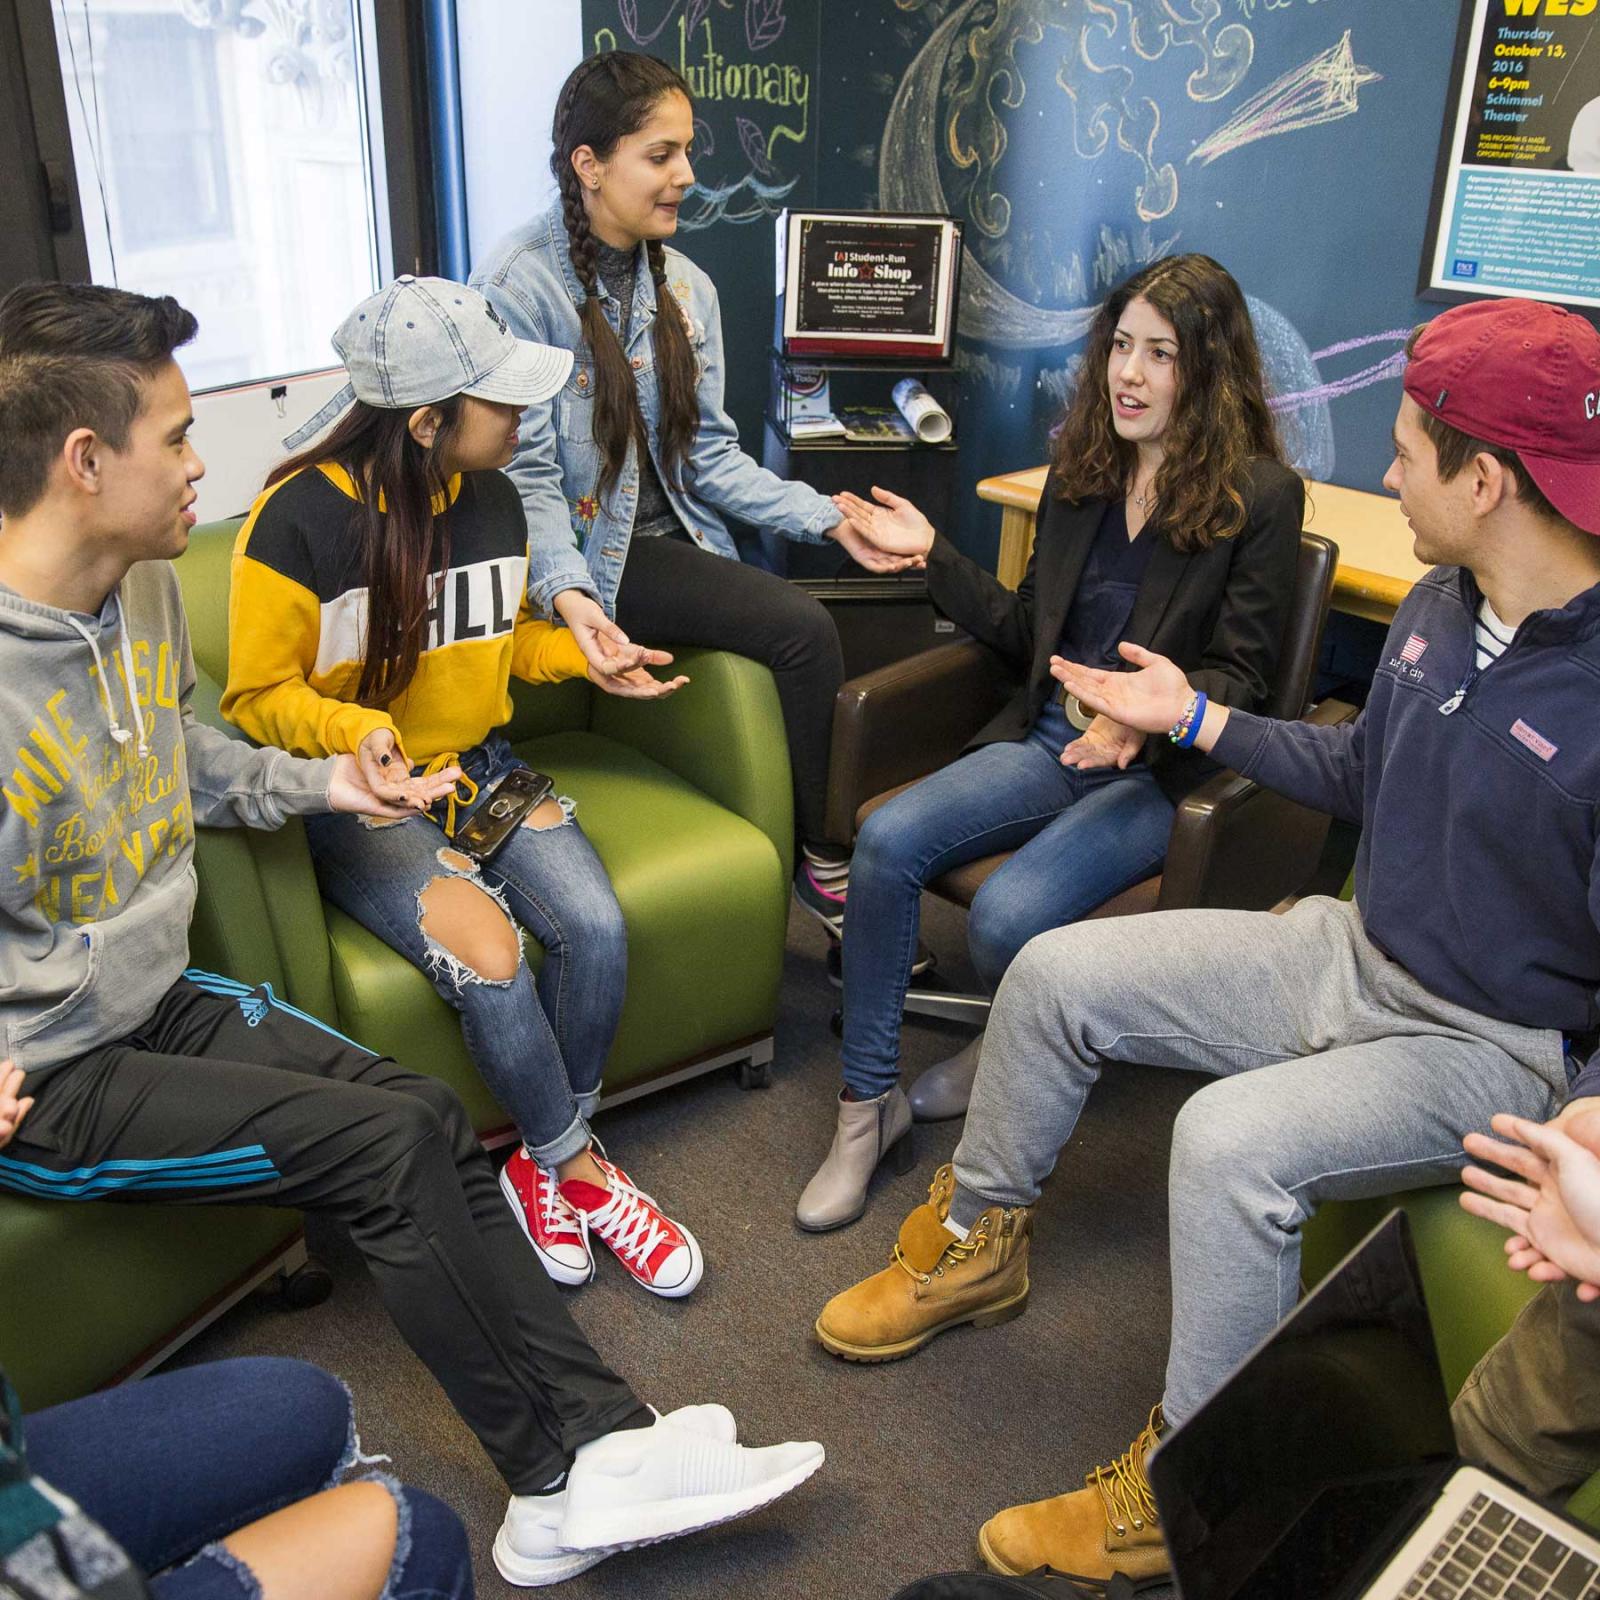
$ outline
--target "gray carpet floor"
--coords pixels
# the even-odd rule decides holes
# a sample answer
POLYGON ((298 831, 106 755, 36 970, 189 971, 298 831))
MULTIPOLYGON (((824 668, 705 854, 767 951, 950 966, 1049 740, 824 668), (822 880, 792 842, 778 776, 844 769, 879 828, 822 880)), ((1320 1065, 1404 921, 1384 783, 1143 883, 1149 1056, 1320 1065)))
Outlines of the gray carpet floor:
MULTIPOLYGON (((812 1339, 814 1316, 832 1294, 887 1264, 896 1230, 958 1138, 958 1122, 919 1129, 919 1160, 909 1176, 879 1175, 864 1219, 831 1235, 807 1236, 793 1226, 793 1203, 830 1142, 838 1067, 822 931, 796 911, 791 919, 771 1088, 744 1093, 722 1072, 601 1115, 597 1129, 614 1157, 699 1235, 708 1262, 702 1286, 684 1303, 644 1294, 606 1257, 594 1283, 572 1292, 574 1313, 598 1349, 659 1409, 714 1399, 732 1407, 747 1442, 819 1438, 829 1452, 826 1466, 794 1495, 750 1519, 666 1545, 614 1557, 556 1591, 574 1600, 630 1595, 884 1600, 917 1576, 976 1565, 975 1531, 994 1510, 1076 1486, 1085 1469, 1124 1450, 1159 1395, 1167 1340, 1166 1161, 1174 1113, 1201 1079, 1143 1068, 1121 1068, 1101 1083, 1038 1208, 1028 1313, 996 1330, 955 1330, 909 1361, 864 1367, 833 1360, 812 1339)), ((396 1472, 454 1505, 472 1533, 480 1594, 493 1600, 519 1593, 501 1582, 487 1553, 506 1501, 497 1473, 388 1320, 358 1257, 338 1232, 312 1224, 311 1246, 336 1276, 335 1296, 323 1307, 296 1313, 263 1296, 238 1307, 184 1352, 185 1363, 240 1354, 296 1354, 343 1376, 355 1393, 364 1448, 392 1455, 396 1472)), ((962 916, 930 899, 923 930, 948 978, 968 981, 962 916)), ((905 1029, 906 1080, 965 1042, 962 1029, 915 1021, 905 1029)))

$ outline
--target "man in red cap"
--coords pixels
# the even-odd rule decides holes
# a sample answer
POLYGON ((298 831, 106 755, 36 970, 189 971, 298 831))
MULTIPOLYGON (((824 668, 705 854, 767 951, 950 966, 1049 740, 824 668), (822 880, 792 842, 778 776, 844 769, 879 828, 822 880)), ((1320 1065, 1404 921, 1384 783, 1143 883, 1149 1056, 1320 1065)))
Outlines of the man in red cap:
POLYGON ((1164 1399, 1129 1450, 1072 1492, 998 1513, 978 1536, 989 1566, 1018 1574, 1043 1565, 1087 1575, 1148 1576, 1166 1570, 1165 1544, 1143 1464, 1164 1430, 1188 1417, 1297 1301, 1301 1226, 1321 1203, 1453 1181, 1463 1162, 1462 1140, 1500 1112, 1563 1123, 1600 1109, 1600 866, 1600 737, 1600 336, 1584 319, 1547 305, 1507 299, 1453 308, 1413 336, 1386 486, 1399 495, 1421 560, 1436 565, 1400 606, 1361 717, 1339 729, 1281 722, 1209 704, 1171 661, 1126 643, 1128 671, 1103 672, 1058 660, 1054 675, 1095 712, 1201 750, 1293 799, 1362 825, 1353 903, 1312 896, 1284 914, 1192 910, 1076 924, 1035 938, 1012 964, 996 996, 961 1144, 902 1229, 891 1266, 829 1302, 816 1324, 823 1345, 848 1359, 907 1356, 949 1326, 1002 1321, 1026 1305, 1030 1211, 1104 1066, 1135 1061, 1209 1073, 1215 1080, 1186 1102, 1174 1129, 1169 1181, 1173 1317, 1164 1399))

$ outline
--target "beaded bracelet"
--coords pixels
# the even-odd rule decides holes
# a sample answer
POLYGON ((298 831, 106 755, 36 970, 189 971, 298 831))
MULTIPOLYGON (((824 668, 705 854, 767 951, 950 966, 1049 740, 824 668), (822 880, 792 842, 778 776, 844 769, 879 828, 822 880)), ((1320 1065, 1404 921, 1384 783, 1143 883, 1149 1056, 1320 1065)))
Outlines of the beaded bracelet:
POLYGON ((1168 740, 1179 748, 1190 748, 1194 743, 1204 718, 1207 696, 1203 690, 1192 694, 1183 714, 1168 732, 1168 740))

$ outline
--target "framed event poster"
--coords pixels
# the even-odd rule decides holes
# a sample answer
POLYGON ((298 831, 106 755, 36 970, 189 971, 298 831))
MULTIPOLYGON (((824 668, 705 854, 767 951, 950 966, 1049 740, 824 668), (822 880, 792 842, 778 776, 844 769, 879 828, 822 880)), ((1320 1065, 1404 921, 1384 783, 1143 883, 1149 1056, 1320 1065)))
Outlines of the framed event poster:
POLYGON ((1418 293, 1424 298, 1450 300, 1484 296, 1528 296, 1585 308, 1600 308, 1600 13, 1595 0, 1465 0, 1458 36, 1450 114, 1446 117, 1418 293))
POLYGON ((948 216, 852 212, 787 211, 778 217, 778 341, 784 354, 893 358, 934 363, 949 360, 953 347, 961 239, 959 224, 948 216))

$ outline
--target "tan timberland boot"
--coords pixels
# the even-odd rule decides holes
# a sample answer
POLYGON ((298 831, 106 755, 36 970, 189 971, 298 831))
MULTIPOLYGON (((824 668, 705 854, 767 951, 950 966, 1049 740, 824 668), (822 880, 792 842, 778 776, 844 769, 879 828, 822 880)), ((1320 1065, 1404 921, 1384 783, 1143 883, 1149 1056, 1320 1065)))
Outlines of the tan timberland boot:
POLYGON ((990 1207, 981 1214, 963 1241, 943 1226, 955 1182, 948 1164, 935 1175, 928 1202, 915 1209, 901 1226, 891 1266, 830 1300, 816 1323, 816 1335, 827 1351, 847 1359, 866 1362, 890 1361, 909 1355, 943 1331, 964 1323, 984 1328, 1021 1315, 1029 1295, 1028 1258, 1031 1212, 1027 1207, 990 1207))
POLYGON ((1086 1577, 1108 1579, 1119 1572, 1136 1581, 1169 1573, 1170 1565, 1144 1463, 1157 1443, 1164 1424, 1159 1404, 1151 1413, 1149 1423, 1122 1457, 1087 1474, 1084 1489, 1001 1511, 982 1526, 977 1543, 985 1564, 996 1573, 1019 1576, 1045 1566, 1086 1577))

